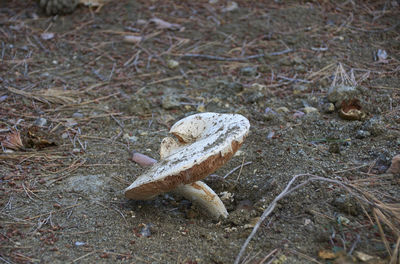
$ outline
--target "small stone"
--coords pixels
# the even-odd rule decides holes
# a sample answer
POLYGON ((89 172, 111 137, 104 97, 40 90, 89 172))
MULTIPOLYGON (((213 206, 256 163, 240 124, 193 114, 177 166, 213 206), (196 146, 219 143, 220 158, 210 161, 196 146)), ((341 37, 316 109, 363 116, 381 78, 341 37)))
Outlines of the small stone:
POLYGON ((238 4, 236 2, 232 1, 231 1, 229 2, 228 2, 227 6, 221 9, 222 12, 230 12, 235 10, 238 9, 238 4))
POLYGON ((77 125, 78 124, 75 119, 71 118, 67 118, 66 121, 65 126, 68 127, 72 127, 77 125))
POLYGON ((205 112, 206 110, 205 106, 203 105, 205 104, 201 104, 197 106, 196 110, 199 112, 205 112))
POLYGON ((45 118, 39 117, 41 118, 36 119, 34 123, 34 125, 42 127, 46 125, 47 124, 47 120, 45 118))
POLYGON ((332 153, 339 154, 340 152, 340 144, 337 142, 332 142, 334 143, 330 143, 329 146, 329 152, 332 153))
POLYGON ((369 255, 359 251, 355 251, 354 254, 356 257, 358 259, 363 262, 366 262, 374 259, 375 258, 369 255))
POLYGON ((86 244, 85 242, 76 241, 75 244, 75 246, 82 246, 86 244))
POLYGON ((308 106, 309 107, 303 107, 305 108, 301 109, 304 113, 309 114, 315 114, 313 113, 318 114, 319 112, 319 110, 317 108, 308 106))
POLYGON ((75 118, 79 118, 77 119, 82 118, 83 118, 84 115, 82 113, 76 112, 74 113, 73 113, 72 117, 75 118))
POLYGON ((400 154, 399 154, 395 156, 394 156, 391 162, 391 164, 388 170, 387 169, 387 173, 390 173, 395 175, 400 176, 400 154))
POLYGON ((256 67, 248 66, 246 67, 244 67, 240 69, 241 74, 244 76, 253 77, 257 75, 257 69, 256 67))
POLYGON ((76 148, 72 149, 72 151, 73 154, 77 154, 81 153, 81 149, 79 148, 76 148))
POLYGON ((138 138, 135 136, 131 136, 127 133, 126 133, 123 135, 123 139, 132 143, 133 143, 137 142, 138 138))
POLYGON ((335 110, 335 105, 332 103, 324 103, 322 106, 322 111, 325 113, 329 114, 334 112, 335 110))
POLYGON ((178 96, 171 95, 167 95, 163 97, 162 102, 162 108, 166 110, 178 109, 180 107, 180 103, 177 97, 178 96))
POLYGON ((179 66, 179 62, 175 60, 171 60, 173 59, 169 60, 168 59, 167 64, 168 68, 173 69, 177 68, 179 66))
POLYGON ((360 92, 356 87, 352 86, 340 85, 336 85, 338 86, 331 86, 329 89, 327 96, 328 101, 335 104, 335 105, 338 109, 341 105, 343 100, 351 100, 357 98, 360 92))
POLYGON ((301 94, 307 91, 308 87, 307 87, 303 85, 295 85, 293 88, 293 94, 296 95, 301 94))
POLYGON ((370 136, 372 134, 368 131, 362 130, 358 130, 355 137, 358 139, 362 139, 370 136))
POLYGON ((57 203, 53 204, 53 207, 57 209, 60 209, 61 207, 61 205, 57 203))
POLYGON ((151 229, 153 226, 153 224, 149 223, 151 224, 143 224, 143 226, 140 231, 140 235, 144 237, 150 237, 151 235, 151 229))
POLYGON ((350 224, 351 221, 347 218, 343 216, 339 215, 337 218, 337 220, 338 224, 342 225, 346 225, 350 224))
POLYGON ((286 107, 280 107, 276 109, 276 112, 281 113, 287 113, 291 111, 286 107))

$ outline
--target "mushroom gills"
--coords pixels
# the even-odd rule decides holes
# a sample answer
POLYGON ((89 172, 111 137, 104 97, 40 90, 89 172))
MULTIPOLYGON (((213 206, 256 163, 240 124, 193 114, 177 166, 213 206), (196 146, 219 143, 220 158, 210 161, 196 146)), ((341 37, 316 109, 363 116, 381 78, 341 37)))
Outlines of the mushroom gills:
POLYGON ((207 185, 204 182, 198 181, 190 184, 182 185, 176 188, 174 192, 199 205, 210 213, 213 217, 217 219, 221 216, 225 218, 229 215, 223 203, 217 194, 207 185))

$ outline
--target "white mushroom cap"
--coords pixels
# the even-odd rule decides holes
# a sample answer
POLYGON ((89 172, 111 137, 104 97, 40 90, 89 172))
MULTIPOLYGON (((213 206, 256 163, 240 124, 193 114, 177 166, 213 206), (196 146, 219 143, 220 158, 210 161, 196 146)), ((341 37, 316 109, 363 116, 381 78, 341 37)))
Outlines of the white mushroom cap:
POLYGON ((173 190, 182 185, 193 183, 204 178, 216 170, 228 161, 240 147, 248 133, 250 126, 249 121, 241 115, 237 114, 199 113, 185 118, 179 121, 171 127, 170 131, 179 141, 175 141, 171 136, 162 141, 160 153, 161 160, 140 176, 125 190, 125 197, 133 199, 149 199, 159 194, 173 190))

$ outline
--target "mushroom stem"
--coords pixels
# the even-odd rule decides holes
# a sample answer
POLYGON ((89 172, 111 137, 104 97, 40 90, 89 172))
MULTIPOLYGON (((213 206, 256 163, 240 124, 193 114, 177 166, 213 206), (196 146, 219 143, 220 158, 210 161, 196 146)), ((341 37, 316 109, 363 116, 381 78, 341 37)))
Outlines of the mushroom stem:
POLYGON ((223 203, 216 193, 207 185, 203 182, 197 181, 193 183, 180 186, 175 189, 174 192, 181 195, 187 199, 192 201, 197 204, 198 204, 209 212, 213 217, 217 219, 221 216, 225 218, 229 215, 223 203))
MULTIPOLYGON (((200 206, 208 211, 211 215, 217 219, 221 216, 225 218, 229 215, 223 203, 217 194, 207 185, 203 182, 199 181, 195 181, 197 182, 180 186, 173 190, 173 192, 178 194, 195 203, 200 205, 200 206)), ((146 155, 137 152, 133 152, 132 161, 136 162, 143 167, 151 166, 158 162, 154 159, 146 155)))

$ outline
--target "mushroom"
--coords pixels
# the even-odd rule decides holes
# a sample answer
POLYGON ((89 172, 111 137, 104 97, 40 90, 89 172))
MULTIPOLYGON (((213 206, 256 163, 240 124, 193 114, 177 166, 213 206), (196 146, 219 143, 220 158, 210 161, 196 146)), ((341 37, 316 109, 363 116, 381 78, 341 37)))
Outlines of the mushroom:
POLYGON ((125 196, 130 199, 143 200, 150 199, 162 193, 172 191, 180 194, 186 198, 193 201, 203 207, 213 216, 217 218, 220 216, 227 217, 228 214, 225 207, 216 193, 204 183, 200 181, 226 163, 235 153, 239 149, 248 133, 250 126, 249 121, 241 115, 237 114, 201 113, 186 117, 173 125, 169 131, 177 138, 177 140, 172 137, 167 137, 162 140, 160 151, 160 161, 156 163, 134 181, 130 186, 125 189, 125 196))

